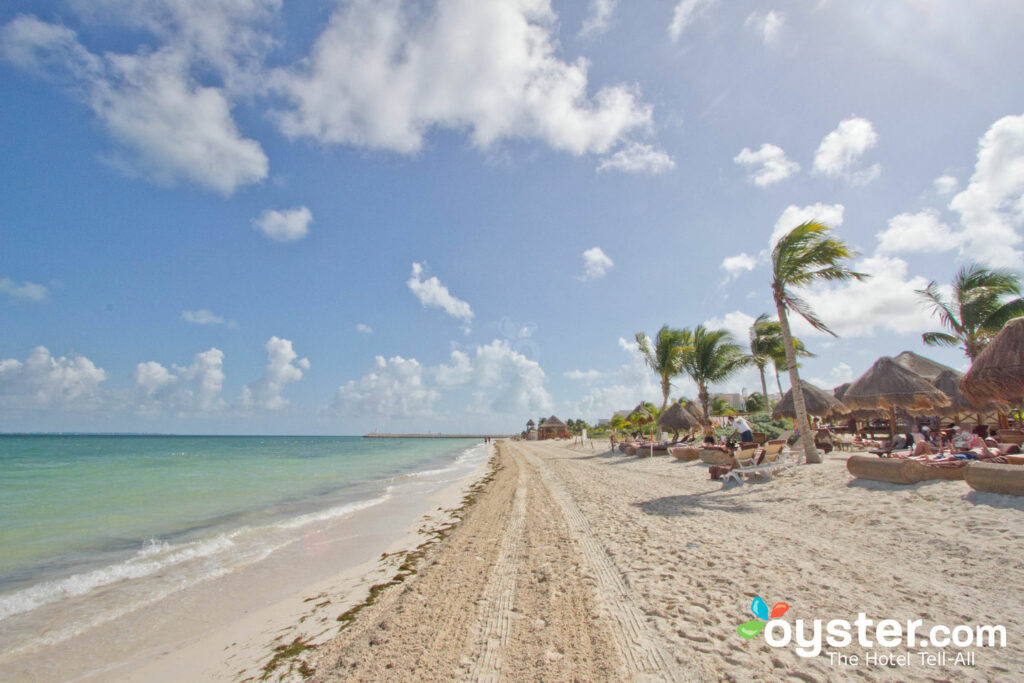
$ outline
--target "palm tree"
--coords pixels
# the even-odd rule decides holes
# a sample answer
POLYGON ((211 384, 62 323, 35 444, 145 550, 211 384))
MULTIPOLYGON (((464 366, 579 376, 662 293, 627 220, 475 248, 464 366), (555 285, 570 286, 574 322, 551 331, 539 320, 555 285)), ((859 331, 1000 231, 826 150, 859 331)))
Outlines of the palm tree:
MULTIPOLYGON (((830 228, 816 221, 809 221, 799 225, 778 240, 772 251, 772 264, 773 274, 772 289, 784 343, 785 356, 791 387, 800 387, 796 358, 796 350, 787 315, 790 310, 796 312, 816 329, 836 336, 814 312, 806 301, 795 294, 793 290, 821 281, 863 280, 870 276, 849 269, 842 262, 858 255, 845 242, 829 236, 830 228)), ((800 431, 806 463, 818 463, 823 462, 815 447, 809 424, 802 391, 794 390, 792 394, 797 419, 795 425, 800 431)))
MULTIPOLYGON (((781 336, 781 328, 780 326, 779 345, 772 357, 774 372, 780 397, 783 395, 780 378, 780 372, 788 372, 788 364, 785 351, 785 345, 781 336)), ((807 350, 803 342, 799 338, 793 337, 793 344, 796 357, 815 357, 815 354, 807 350)))
POLYGON ((671 378, 679 374, 682 369, 682 357, 686 340, 684 330, 672 329, 665 324, 656 335, 654 348, 652 349, 649 341, 644 332, 636 333, 635 338, 644 357, 646 364, 660 376, 663 397, 662 412, 667 406, 671 384, 671 378))
POLYGON ((701 324, 692 331, 684 330, 690 343, 684 349, 683 370, 694 380, 698 388, 698 397, 704 412, 705 418, 710 421, 711 409, 711 401, 708 386, 725 380, 751 362, 751 357, 745 354, 729 332, 725 330, 708 330, 701 324))
MULTIPOLYGON (((763 313, 755 320, 750 329, 750 346, 753 362, 759 370, 763 393, 769 412, 774 406, 768 397, 765 376, 765 368, 770 361, 772 363, 780 397, 783 393, 779 376, 780 370, 784 371, 788 369, 785 353, 785 346, 781 330, 781 324, 775 320, 771 320, 767 314, 763 313)), ((802 341, 794 337, 793 341, 795 348, 796 356, 814 357, 813 353, 809 352, 802 341)))
POLYGON ((992 338, 1010 319, 1024 315, 1024 300, 1021 296, 1021 281, 1017 276, 1007 270, 991 270, 975 264, 961 268, 953 280, 952 302, 946 301, 934 280, 923 290, 916 290, 933 309, 942 323, 952 334, 941 332, 927 332, 922 335, 924 343, 933 346, 954 346, 961 345, 972 363, 992 338), (1006 297, 1017 295, 1011 299, 1006 297))

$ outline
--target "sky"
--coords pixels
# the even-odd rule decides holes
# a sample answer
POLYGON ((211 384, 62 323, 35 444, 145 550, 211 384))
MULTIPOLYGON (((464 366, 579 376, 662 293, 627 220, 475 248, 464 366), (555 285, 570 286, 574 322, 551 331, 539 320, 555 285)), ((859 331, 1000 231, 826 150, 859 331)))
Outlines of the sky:
MULTIPOLYGON (((815 0, 737 1, 361 0, 286 4, 278 0, 7 0, 0 16, 0 431, 316 434, 359 434, 371 431, 512 432, 547 414, 595 421, 645 399, 661 404, 657 377, 643 366, 633 335, 701 324, 729 329, 743 345, 754 317, 771 312, 769 252, 777 237, 805 219, 824 222, 860 253, 851 266, 872 276, 867 281, 811 287, 804 295, 838 337, 793 324, 811 352, 800 374, 825 388, 857 378, 879 357, 911 350, 964 370, 962 350, 924 347, 920 333, 941 328, 915 291, 934 281, 946 290, 957 270, 970 263, 1024 272, 1024 6, 1015 0, 815 0)), ((760 391, 757 373, 749 369, 713 389, 724 392, 760 391)), ((695 396, 694 384, 680 376, 671 395, 695 396)))

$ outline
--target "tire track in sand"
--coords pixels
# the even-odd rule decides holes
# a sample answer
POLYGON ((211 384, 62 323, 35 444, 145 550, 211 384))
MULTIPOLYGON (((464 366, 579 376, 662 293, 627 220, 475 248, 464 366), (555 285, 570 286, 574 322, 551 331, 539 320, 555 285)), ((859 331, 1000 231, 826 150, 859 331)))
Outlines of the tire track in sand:
POLYGON ((673 681, 686 680, 672 664, 672 660, 658 643, 640 610, 632 598, 624 580, 591 528, 589 522, 558 481, 554 473, 531 449, 540 447, 532 445, 521 449, 526 461, 537 473, 536 480, 546 487, 553 499, 561 509, 564 519, 584 557, 593 569, 597 580, 597 589, 610 618, 608 624, 623 663, 631 680, 664 680, 673 681))
POLYGON ((480 601, 476 624, 471 642, 468 647, 472 664, 469 675, 469 680, 493 683, 500 679, 502 665, 510 640, 518 570, 523 551, 523 541, 526 513, 526 469, 520 466, 510 519, 503 535, 500 548, 480 601))

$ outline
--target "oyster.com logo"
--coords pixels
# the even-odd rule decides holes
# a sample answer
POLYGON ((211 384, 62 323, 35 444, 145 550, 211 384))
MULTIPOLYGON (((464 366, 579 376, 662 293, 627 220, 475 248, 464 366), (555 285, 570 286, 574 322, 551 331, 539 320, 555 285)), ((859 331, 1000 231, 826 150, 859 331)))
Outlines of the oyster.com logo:
POLYGON ((751 605, 751 610, 756 619, 744 623, 737 627, 737 631, 739 635, 746 639, 752 639, 760 634, 769 620, 782 617, 789 610, 789 605, 784 602, 777 602, 770 611, 765 601, 760 597, 755 597, 751 605))

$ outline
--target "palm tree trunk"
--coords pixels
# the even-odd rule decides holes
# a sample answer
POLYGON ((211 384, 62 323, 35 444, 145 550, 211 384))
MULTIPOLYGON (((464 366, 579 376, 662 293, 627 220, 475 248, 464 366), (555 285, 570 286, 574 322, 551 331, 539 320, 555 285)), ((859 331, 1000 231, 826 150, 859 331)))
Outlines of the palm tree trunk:
POLYGON ((777 364, 773 362, 773 365, 775 373, 775 377, 777 382, 777 386, 779 391, 780 399, 784 394, 783 390, 782 390, 780 378, 778 369, 777 364))
POLYGON ((762 387, 763 396, 769 415, 772 411, 773 407, 767 393, 765 376, 764 365, 758 366, 759 370, 762 387))
POLYGON ((806 463, 821 463, 822 459, 814 444, 814 438, 810 431, 810 426, 803 394, 800 388, 795 352, 785 307, 782 301, 776 296, 776 303, 784 344, 793 399, 796 416, 795 427, 800 430, 800 437, 804 452, 806 463))
POLYGON ((698 393, 698 398, 701 403, 702 407, 705 425, 705 429, 711 425, 710 410, 710 398, 706 386, 700 383, 698 393))
MULTIPOLYGON (((661 409, 661 414, 663 414, 666 408, 670 390, 670 382, 668 376, 662 376, 662 381, 663 403, 661 409)), ((660 420, 657 426, 657 439, 660 443, 662 439, 662 429, 661 429, 660 420)))

